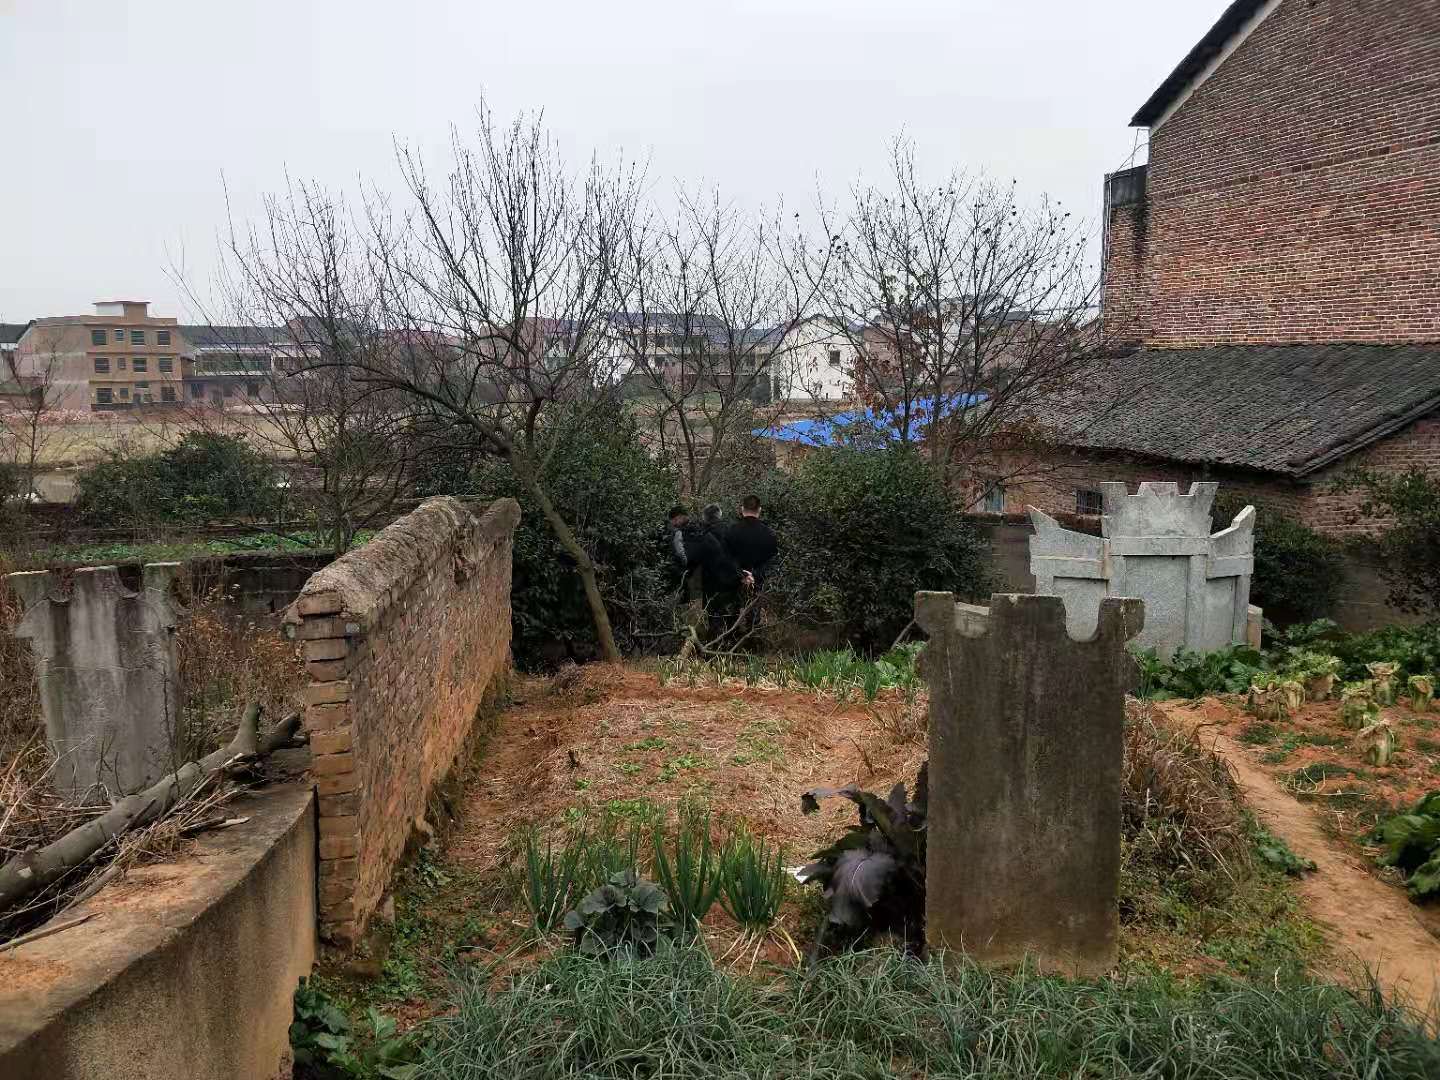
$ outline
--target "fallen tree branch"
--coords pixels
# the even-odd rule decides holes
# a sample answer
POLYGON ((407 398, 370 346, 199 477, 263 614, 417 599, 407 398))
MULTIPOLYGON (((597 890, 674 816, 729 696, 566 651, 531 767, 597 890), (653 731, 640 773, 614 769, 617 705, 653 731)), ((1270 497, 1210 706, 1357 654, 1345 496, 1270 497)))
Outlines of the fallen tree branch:
POLYGON ((27 934, 22 935, 4 943, 0 943, 0 952, 17 948, 23 945, 64 931, 84 923, 97 916, 101 912, 91 912, 67 921, 50 924, 27 934))
POLYGON ((290 716, 262 739, 257 735, 261 705, 253 702, 246 707, 237 732, 229 746, 184 765, 145 790, 121 799, 110 809, 44 847, 17 856, 0 869, 0 912, 30 893, 49 884, 80 865, 124 833, 159 819, 175 804, 195 792, 212 774, 254 761, 289 743, 299 725, 299 715, 290 716))

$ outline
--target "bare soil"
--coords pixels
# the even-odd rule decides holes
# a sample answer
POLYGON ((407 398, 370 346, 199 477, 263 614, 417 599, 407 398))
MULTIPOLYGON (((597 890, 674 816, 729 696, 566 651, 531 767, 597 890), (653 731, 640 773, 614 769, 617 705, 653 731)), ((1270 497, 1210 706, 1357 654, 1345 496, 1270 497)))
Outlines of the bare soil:
MULTIPOLYGON (((1326 973, 1342 980, 1368 969, 1385 987, 1424 1009, 1440 1000, 1440 912, 1411 903, 1397 883, 1379 878, 1372 855, 1357 839, 1343 840, 1323 815, 1359 816, 1353 809, 1327 808, 1323 795, 1341 784, 1364 785, 1379 798, 1411 802, 1428 786, 1436 786, 1428 761, 1402 761, 1393 768, 1367 770, 1359 754, 1348 745, 1302 746, 1280 761, 1266 744, 1245 744, 1236 739, 1252 723, 1237 701, 1206 699, 1196 702, 1163 702, 1157 707, 1171 719, 1201 729, 1204 741, 1224 756, 1234 768, 1246 801, 1267 828, 1285 841, 1297 855, 1314 860, 1317 870, 1303 877, 1297 886, 1307 911, 1325 929, 1332 952, 1346 968, 1326 973), (1301 795, 1321 794, 1320 802, 1300 802, 1293 779, 1295 771, 1317 761, 1346 764, 1360 773, 1297 786, 1301 795), (1272 755, 1271 764, 1262 764, 1261 757, 1272 755)), ((1316 703, 1282 726, 1298 732, 1344 734, 1334 703, 1316 703)))

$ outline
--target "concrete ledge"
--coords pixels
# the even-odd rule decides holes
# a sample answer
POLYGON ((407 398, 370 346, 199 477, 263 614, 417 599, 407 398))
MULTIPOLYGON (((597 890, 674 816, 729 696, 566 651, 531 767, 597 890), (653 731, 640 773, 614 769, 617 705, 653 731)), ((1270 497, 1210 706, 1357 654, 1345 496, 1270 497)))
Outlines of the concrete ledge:
POLYGON ((288 1029, 295 985, 314 965, 316 946, 315 824, 313 791, 305 784, 286 784, 241 797, 228 805, 233 816, 249 816, 247 824, 198 838, 198 856, 137 869, 66 915, 97 914, 87 923, 0 954, 0 1077, 9 1080, 266 1080, 289 1075, 288 1029))

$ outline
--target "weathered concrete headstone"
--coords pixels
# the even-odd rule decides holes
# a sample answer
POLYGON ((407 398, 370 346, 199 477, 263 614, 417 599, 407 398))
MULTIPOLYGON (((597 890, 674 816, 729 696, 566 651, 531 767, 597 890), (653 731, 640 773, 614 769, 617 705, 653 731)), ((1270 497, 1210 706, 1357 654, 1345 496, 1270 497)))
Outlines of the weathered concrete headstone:
POLYGON ((113 565, 76 570, 68 594, 61 594, 56 575, 48 571, 10 574, 6 580, 22 600, 26 611, 14 633, 30 640, 35 660, 48 739, 57 759, 54 781, 59 789, 76 796, 98 785, 113 793, 138 791, 174 768, 179 729, 179 683, 174 631, 179 611, 170 594, 180 563, 146 564, 139 593, 124 588, 113 565))
POLYGON ((930 638, 920 661, 930 693, 930 746, 927 863, 927 937, 931 947, 961 950, 983 963, 1012 964, 1029 957, 1047 970, 1083 975, 1107 971, 1116 961, 1121 830, 1121 787, 1124 697, 1134 665, 1125 647, 1145 621, 1140 600, 1108 597, 1099 604, 1096 633, 1090 640, 1073 640, 1067 631, 1064 606, 1056 595, 995 594, 988 608, 956 603, 950 593, 919 593, 915 619, 930 638))
POLYGON ((1071 634, 1081 638, 1093 634, 1101 600, 1107 596, 1134 596, 1145 602, 1145 627, 1136 644, 1155 648, 1166 658, 1180 647, 1207 653, 1247 639, 1250 581, 1253 565, 1254 508, 1246 506, 1228 527, 1212 535, 1210 512, 1219 484, 1193 483, 1188 494, 1180 494, 1175 483, 1142 483, 1132 496, 1123 483, 1100 484, 1103 499, 1102 536, 1096 537, 1064 529, 1051 516, 1027 506, 1036 533, 1030 540, 1031 569, 1036 581, 1035 592, 1059 595, 1064 601, 1071 634))

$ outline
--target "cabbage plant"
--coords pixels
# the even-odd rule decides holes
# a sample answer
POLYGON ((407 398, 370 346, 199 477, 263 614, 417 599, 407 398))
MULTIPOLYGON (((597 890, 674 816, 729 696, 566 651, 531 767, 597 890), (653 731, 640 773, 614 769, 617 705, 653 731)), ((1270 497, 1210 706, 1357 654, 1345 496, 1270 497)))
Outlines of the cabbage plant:
POLYGON ((1440 790, 1428 794, 1409 811, 1386 818, 1377 825, 1373 837, 1386 847, 1379 859, 1380 865, 1396 867, 1405 876, 1407 888, 1414 899, 1440 896, 1440 790))
POLYGON ((1396 675, 1399 670, 1399 664, 1392 662, 1373 662, 1366 665, 1374 684, 1374 698, 1377 704, 1384 706, 1394 705, 1396 700, 1396 675))
POLYGON ((1422 713, 1428 712, 1434 697, 1434 681, 1431 676, 1421 675, 1414 675, 1408 680, 1408 684, 1411 706, 1413 710, 1422 713))
POLYGON ((1379 767, 1387 766, 1398 744, 1389 720, 1377 719, 1364 727, 1355 738, 1355 744, 1366 756, 1370 764, 1379 767))
POLYGON ((1375 701, 1373 683, 1367 680, 1343 686, 1341 693, 1341 717, 1346 726, 1357 730, 1362 729, 1372 722, 1379 712, 1379 708, 1375 701))

